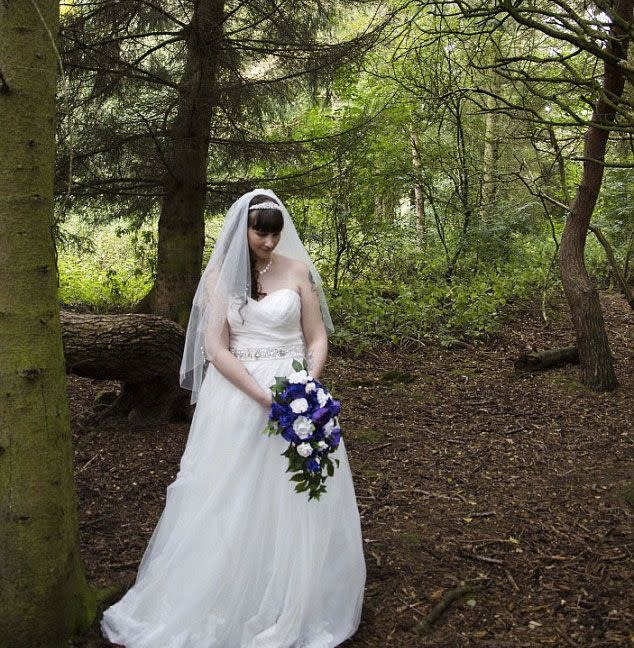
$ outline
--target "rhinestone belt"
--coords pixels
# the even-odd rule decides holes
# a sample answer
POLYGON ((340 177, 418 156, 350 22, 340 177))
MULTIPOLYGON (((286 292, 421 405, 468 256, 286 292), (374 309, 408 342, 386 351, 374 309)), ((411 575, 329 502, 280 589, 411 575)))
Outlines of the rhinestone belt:
POLYGON ((252 347, 248 348, 242 347, 229 347, 230 352, 236 356, 239 360, 253 360, 279 358, 291 357, 295 356, 300 358, 304 357, 305 352, 305 348, 303 344, 295 344, 295 345, 276 347, 252 347))

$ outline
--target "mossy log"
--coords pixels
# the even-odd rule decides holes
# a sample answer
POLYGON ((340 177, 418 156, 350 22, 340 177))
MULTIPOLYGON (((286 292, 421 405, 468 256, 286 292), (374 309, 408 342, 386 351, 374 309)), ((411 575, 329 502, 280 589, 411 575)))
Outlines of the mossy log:
POLYGON ((577 347, 572 346, 559 349, 540 351, 523 352, 514 362, 515 371, 541 371, 562 365, 568 363, 575 364, 579 364, 579 356, 577 347))
POLYGON ((91 314, 63 311, 61 315, 63 341, 67 372, 88 378, 121 381, 123 385, 122 391, 116 400, 98 414, 98 419, 114 415, 124 415, 133 425, 146 425, 173 420, 191 420, 189 402, 190 392, 179 387, 179 370, 186 332, 177 324, 161 316, 141 314, 91 314))

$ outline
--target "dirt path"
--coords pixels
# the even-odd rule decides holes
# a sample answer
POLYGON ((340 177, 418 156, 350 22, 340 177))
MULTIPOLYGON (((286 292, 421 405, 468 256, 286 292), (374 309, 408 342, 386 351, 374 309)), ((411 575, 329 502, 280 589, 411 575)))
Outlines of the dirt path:
MULTIPOLYGON (((487 347, 452 351, 430 348, 418 354, 382 352, 355 358, 333 353, 324 381, 333 387, 344 406, 342 420, 361 513, 368 575, 362 624, 356 636, 344 645, 349 648, 433 646, 437 647, 622 646, 633 640, 634 612, 630 599, 634 572, 632 553, 632 510, 621 494, 633 471, 634 319, 624 300, 611 294, 602 297, 621 387, 615 394, 597 394, 578 386, 574 367, 533 375, 517 375, 511 361, 525 347, 549 348, 573 342, 565 316, 545 326, 537 317, 518 314, 487 347), (417 625, 446 594, 466 583, 473 586, 474 593, 455 600, 428 633, 417 633, 417 625)), ((97 430, 81 430, 80 423, 99 385, 71 376, 70 385, 76 447, 76 477, 79 494, 82 548, 90 579, 101 585, 133 583, 137 565, 163 506, 166 486, 176 477, 189 426, 178 424, 131 433, 124 424, 110 423, 97 430)), ((107 646, 97 635, 74 646, 107 646)))

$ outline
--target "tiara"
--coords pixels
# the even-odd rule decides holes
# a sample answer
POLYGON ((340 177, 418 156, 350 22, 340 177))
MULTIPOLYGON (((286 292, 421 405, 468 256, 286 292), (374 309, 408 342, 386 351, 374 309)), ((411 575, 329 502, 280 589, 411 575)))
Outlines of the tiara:
POLYGON ((262 203, 256 204, 249 207, 248 211, 259 209, 273 209, 281 211, 280 205, 272 201, 267 201, 262 203))

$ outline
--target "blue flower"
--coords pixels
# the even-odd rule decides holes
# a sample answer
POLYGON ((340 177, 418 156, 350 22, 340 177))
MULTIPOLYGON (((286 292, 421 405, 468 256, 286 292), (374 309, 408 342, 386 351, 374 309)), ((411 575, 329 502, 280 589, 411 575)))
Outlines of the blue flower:
POLYGON ((326 406, 329 410, 330 414, 330 418, 331 417, 337 416, 340 412, 341 407, 340 402, 341 401, 335 400, 333 399, 328 402, 326 406))
POLYGON ((288 427, 292 427, 295 420, 297 416, 290 409, 282 415, 279 420, 280 425, 285 428, 288 427))
POLYGON ((293 424, 297 415, 292 410, 288 405, 284 405, 274 402, 269 416, 269 420, 277 421, 283 429, 293 424))
POLYGON ((321 472, 321 466, 319 462, 316 458, 312 457, 311 457, 306 460, 305 464, 307 468, 309 471, 314 473, 321 472))
POLYGON ((297 436, 291 424, 290 426, 284 427, 282 433, 282 437, 286 440, 291 443, 300 443, 303 441, 297 436))
POLYGON ((330 436, 328 438, 328 443, 334 448, 338 447, 341 437, 341 431, 339 427, 335 427, 331 432, 330 436))
POLYGON ((331 415, 328 407, 326 406, 320 408, 316 410, 311 414, 311 418, 314 423, 319 426, 324 425, 331 417, 331 415))
POLYGON ((271 409, 269 416, 269 420, 275 420, 279 421, 286 411, 286 408, 275 401, 273 401, 271 409))
POLYGON ((288 399, 292 400, 299 397, 306 397, 305 389, 303 384, 290 384, 282 393, 281 395, 283 399, 288 400, 288 399))

